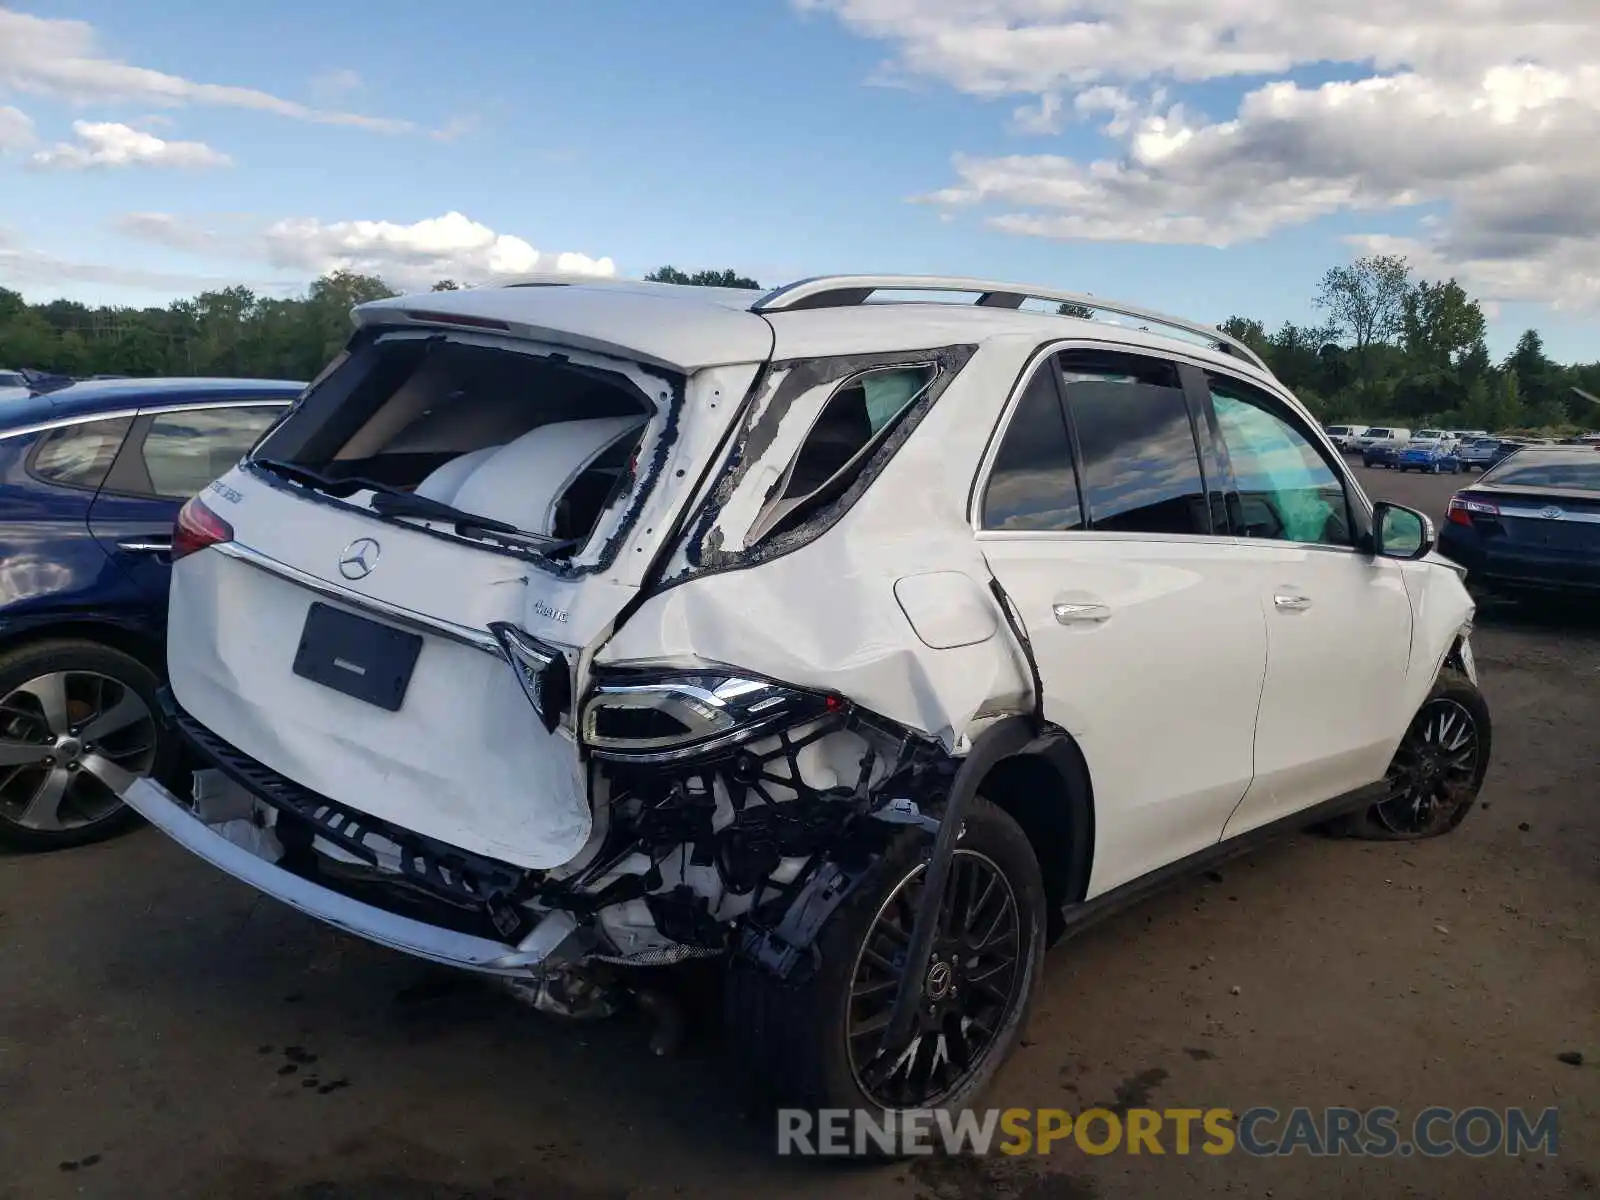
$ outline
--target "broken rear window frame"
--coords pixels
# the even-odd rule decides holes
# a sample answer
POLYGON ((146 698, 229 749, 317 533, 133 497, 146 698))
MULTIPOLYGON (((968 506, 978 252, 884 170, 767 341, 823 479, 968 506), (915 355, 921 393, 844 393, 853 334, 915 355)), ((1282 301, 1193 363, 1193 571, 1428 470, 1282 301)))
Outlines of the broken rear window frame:
MULTIPOLYGON (((315 387, 308 387, 281 422, 269 430, 241 465, 252 477, 274 489, 423 534, 518 560, 556 579, 571 580, 611 569, 658 481, 676 443, 686 391, 686 381, 681 375, 589 352, 565 349, 556 344, 465 330, 445 331, 429 327, 386 326, 359 330, 331 369, 325 369, 315 387), (290 481, 254 461, 257 454, 266 451, 268 457, 285 457, 267 449, 270 436, 315 402, 317 393, 339 382, 340 368, 381 345, 415 341, 476 346, 516 353, 597 378, 634 396, 651 412, 641 449, 649 445, 649 461, 637 464, 623 493, 633 500, 596 551, 592 544, 598 528, 582 548, 589 558, 551 558, 546 552, 530 547, 515 546, 486 537, 469 537, 410 518, 386 515, 307 485, 290 481), (654 399, 625 371, 594 364, 614 362, 664 387, 654 399), (660 421, 660 430, 652 445, 648 442, 650 427, 660 421)), ((304 440, 288 453, 298 456, 304 440)))
MULTIPOLYGON (((772 561, 808 545, 839 522, 892 459, 946 389, 978 350, 975 343, 939 347, 828 357, 771 361, 735 428, 733 444, 705 498, 688 521, 674 553, 682 552, 683 565, 660 583, 657 592, 693 579, 772 561), (775 440, 779 426, 799 396, 826 384, 833 384, 813 421, 839 393, 863 376, 894 368, 926 369, 932 366, 933 376, 875 437, 876 443, 842 490, 797 524, 763 535, 741 550, 725 551, 710 543, 723 509, 775 440), (763 404, 763 392, 772 392, 763 404)), ((764 512, 773 498, 765 496, 756 512, 764 512)), ((786 462, 778 485, 787 474, 790 463, 786 462)))

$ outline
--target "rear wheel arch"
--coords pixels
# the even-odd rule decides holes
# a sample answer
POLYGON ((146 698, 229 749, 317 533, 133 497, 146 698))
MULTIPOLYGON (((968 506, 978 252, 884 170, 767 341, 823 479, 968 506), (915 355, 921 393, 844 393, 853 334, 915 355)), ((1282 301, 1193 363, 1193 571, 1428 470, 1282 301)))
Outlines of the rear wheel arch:
POLYGON ((1093 785, 1083 753, 1069 732, 1049 725, 1043 733, 1018 752, 999 759, 987 769, 978 787, 979 793, 1018 822, 1033 848, 1041 871, 1048 908, 1047 940, 1054 941, 1063 930, 1062 908, 1085 899, 1093 860, 1095 831, 1093 785))

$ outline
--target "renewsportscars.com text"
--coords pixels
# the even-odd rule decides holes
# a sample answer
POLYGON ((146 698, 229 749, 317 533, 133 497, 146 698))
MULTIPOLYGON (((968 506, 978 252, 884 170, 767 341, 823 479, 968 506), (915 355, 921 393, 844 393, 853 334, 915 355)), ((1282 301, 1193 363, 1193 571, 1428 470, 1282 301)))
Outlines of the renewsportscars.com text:
POLYGON ((1134 1108, 1121 1113, 1100 1107, 1084 1110, 1008 1108, 977 1111, 909 1110, 894 1114, 862 1109, 779 1110, 777 1151, 781 1155, 841 1156, 873 1154, 1044 1154, 1071 1148, 1086 1154, 1185 1155, 1314 1156, 1427 1157, 1541 1154, 1554 1157, 1559 1151, 1559 1110, 1428 1107, 1405 1119, 1397 1108, 1298 1107, 1285 1111, 1262 1106, 1236 1113, 1227 1108, 1134 1108))

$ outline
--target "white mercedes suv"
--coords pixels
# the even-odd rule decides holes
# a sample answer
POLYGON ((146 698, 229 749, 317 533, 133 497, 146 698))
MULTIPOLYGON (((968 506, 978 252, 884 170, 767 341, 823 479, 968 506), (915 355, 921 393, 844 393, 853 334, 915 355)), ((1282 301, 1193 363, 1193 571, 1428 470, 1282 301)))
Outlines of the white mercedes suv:
POLYGON ((205 763, 189 800, 140 779, 124 799, 182 845, 247 883, 348 932, 438 962, 519 981, 549 1008, 573 1007, 636 985, 641 969, 701 957, 725 963, 729 1035, 791 1103, 879 1111, 968 1107, 1017 1043, 1047 943, 1176 874, 1312 822, 1379 838, 1423 838, 1453 829, 1471 810, 1489 758, 1490 726, 1468 642, 1472 603, 1421 513, 1368 500, 1315 422, 1249 349, 1213 328, 1051 289, 967 279, 855 276, 810 279, 766 293, 562 278, 386 300, 358 307, 350 345, 240 465, 187 504, 174 537, 168 715, 205 763))

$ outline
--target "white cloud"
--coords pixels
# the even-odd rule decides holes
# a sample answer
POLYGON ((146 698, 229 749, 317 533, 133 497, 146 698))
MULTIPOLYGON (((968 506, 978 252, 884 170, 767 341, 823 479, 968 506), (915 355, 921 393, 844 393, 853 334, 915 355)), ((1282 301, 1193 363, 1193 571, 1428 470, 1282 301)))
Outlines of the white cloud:
POLYGON ((72 126, 77 142, 58 143, 53 147, 38 151, 31 157, 34 164, 44 167, 72 169, 99 167, 151 166, 179 168, 217 167, 231 165, 230 157, 200 142, 188 141, 169 141, 120 123, 77 121, 72 126))
POLYGON ((33 145, 36 139, 32 120, 28 115, 13 107, 0 106, 0 152, 25 149, 33 145))
POLYGON ((94 28, 83 21, 39 17, 0 7, 0 91, 9 90, 64 99, 76 103, 128 102, 161 106, 196 104, 248 109, 319 123, 351 126, 389 133, 417 132, 419 127, 411 121, 315 108, 253 88, 197 82, 187 78, 122 62, 102 52, 94 28))
POLYGON ((1334 213, 1437 210, 1430 223, 1399 243, 1370 237, 1355 244, 1400 246, 1433 274, 1456 274, 1487 298, 1600 308, 1600 155, 1600 19, 1591 0, 1346 0, 1338 5, 1270 0, 793 0, 799 8, 834 12, 849 27, 892 46, 894 72, 939 81, 971 94, 1036 97, 1013 113, 1013 125, 1041 130, 1103 113, 1113 152, 1104 157, 955 154, 955 183, 918 198, 949 212, 974 207, 1000 229, 1039 237, 1230 245, 1334 213), (1232 114, 1218 120, 1166 102, 1166 92, 1204 79, 1261 77, 1232 114), (1319 86, 1301 86, 1291 73, 1312 63, 1348 76, 1319 86))
POLYGON ((548 271, 605 276, 616 274, 611 258, 594 259, 576 252, 542 253, 521 237, 499 233, 454 211, 407 225, 384 221, 360 220, 325 223, 314 218, 290 218, 273 223, 263 234, 268 260, 276 265, 320 272, 341 268, 379 275, 400 287, 423 286, 443 276, 471 280, 548 271))
POLYGON ((889 43, 896 52, 895 69, 937 79, 974 94, 1033 94, 1076 90, 1090 83, 1158 77, 1186 80, 1281 74, 1307 63, 1362 63, 1381 71, 1409 68, 1431 74, 1473 77, 1492 66, 1523 60, 1574 66, 1600 60, 1600 29, 1591 0, 1340 0, 1336 3, 1301 0, 792 0, 799 10, 832 12, 857 32, 889 43))
POLYGON ((275 267, 312 276, 339 269, 378 275, 400 289, 423 288, 443 277, 476 283, 506 276, 548 272, 611 276, 617 268, 609 257, 595 258, 576 252, 542 252, 521 237, 498 232, 455 211, 442 216, 406 224, 377 220, 325 222, 311 217, 285 218, 255 229, 214 230, 190 218, 162 213, 130 213, 118 220, 118 228, 132 236, 189 252, 227 255, 266 262, 275 267))

